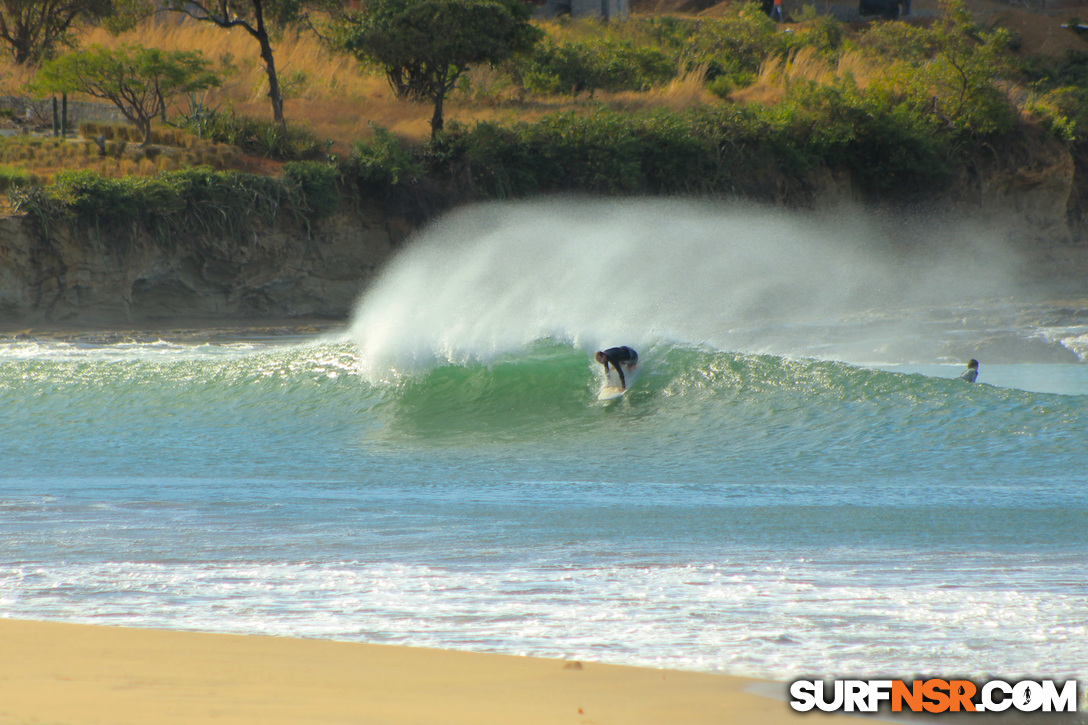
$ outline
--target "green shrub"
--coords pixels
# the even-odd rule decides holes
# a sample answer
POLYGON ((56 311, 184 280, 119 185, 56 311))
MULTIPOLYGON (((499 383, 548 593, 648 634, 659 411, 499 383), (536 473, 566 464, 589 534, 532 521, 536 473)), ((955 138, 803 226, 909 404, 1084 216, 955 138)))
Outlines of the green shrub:
POLYGON ((790 37, 779 31, 777 25, 759 9, 758 4, 747 4, 737 16, 700 23, 683 50, 683 62, 686 70, 703 64, 708 68, 707 79, 712 80, 722 75, 735 77, 739 74, 746 74, 753 79, 765 58, 785 53, 789 49, 790 37))
POLYGON ((288 162, 283 166, 282 175, 287 182, 296 186, 305 202, 310 216, 316 219, 325 218, 335 213, 339 206, 340 198, 338 169, 320 162, 288 162))
POLYGON ((654 85, 666 82, 675 76, 676 64, 657 47, 637 45, 629 41, 605 38, 581 42, 558 43, 552 42, 539 43, 531 54, 518 65, 525 87, 532 92, 552 94, 565 93, 576 94, 586 91, 605 90, 610 91, 645 90, 654 85))
POLYGON ((1045 84, 1052 88, 1065 86, 1088 89, 1088 53, 1074 50, 1069 50, 1062 58, 1055 59, 1042 56, 1031 56, 1025 64, 1025 68, 1031 80, 1039 81, 1045 79, 1045 84))
POLYGON ((1058 138, 1081 145, 1088 144, 1088 88, 1073 86, 1064 86, 1045 92, 1028 104, 1027 109, 1042 120, 1046 125, 1058 138))
POLYGON ((758 105, 709 107, 683 112, 615 113, 604 109, 585 116, 569 112, 549 116, 534 124, 479 123, 470 128, 454 124, 430 144, 426 154, 434 172, 470 181, 475 194, 488 198, 515 198, 544 193, 585 192, 605 194, 773 194, 783 180, 797 181, 820 164, 850 172, 868 195, 914 196, 937 190, 951 178, 950 159, 955 159, 958 135, 940 117, 914 105, 909 98, 879 89, 863 93, 849 83, 834 87, 797 84, 782 102, 769 106, 758 105))
POLYGON ((412 155, 393 134, 383 127, 371 123, 372 137, 355 142, 352 153, 345 165, 361 186, 370 191, 384 189, 419 176, 422 172, 422 166, 413 159, 412 155))
POLYGON ((64 218, 96 230, 95 239, 105 247, 119 247, 132 240, 134 227, 140 227, 152 233, 163 247, 172 247, 183 239, 209 244, 230 240, 239 243, 249 239, 255 223, 272 224, 284 208, 292 210, 297 221, 305 223, 320 210, 327 210, 328 197, 311 200, 306 196, 307 190, 319 191, 321 174, 312 169, 293 168, 283 179, 229 171, 214 171, 207 167, 192 167, 148 177, 107 178, 93 171, 60 172, 49 187, 18 190, 10 195, 17 209, 37 215, 48 233, 48 223, 55 218, 64 218))
POLYGON ((909 75, 900 71, 898 81, 919 111, 928 104, 931 113, 941 118, 955 133, 976 137, 995 136, 1012 131, 1017 121, 1016 111, 1000 84, 1012 71, 1012 60, 1009 52, 1010 34, 1004 28, 984 31, 976 27, 960 0, 941 0, 942 15, 931 25, 923 27, 899 23, 875 23, 859 38, 859 46, 877 60, 909 69, 909 75))
POLYGON ((1080 144, 1088 143, 1088 52, 1070 51, 1060 58, 1051 58, 1040 56, 1029 56, 1020 65, 1020 70, 1024 78, 1034 91, 1034 97, 1027 105, 1027 110, 1039 117, 1060 138, 1080 144))
POLYGON ((184 209, 184 203, 168 186, 155 179, 133 176, 116 179, 107 178, 93 171, 82 170, 56 173, 53 184, 43 190, 44 200, 60 211, 78 218, 92 219, 97 225, 123 224, 127 221, 145 223, 155 215, 169 215, 184 209))
POLYGON ((231 145, 251 154, 282 161, 322 160, 327 154, 328 144, 321 141, 306 128, 292 124, 282 125, 274 121, 267 121, 214 110, 210 110, 182 119, 182 126, 197 137, 231 145))
MULTIPOLYGON (((622 28, 630 28, 639 38, 668 52, 676 52, 686 44, 700 23, 706 21, 667 15, 654 15, 650 16, 631 18, 625 23, 618 26, 622 28)), ((615 24, 608 27, 612 28, 617 27, 615 24)))
POLYGON ((811 46, 824 53, 837 51, 842 48, 845 38, 844 23, 829 15, 815 15, 802 23, 792 37, 791 43, 794 47, 811 46))
POLYGON ((812 87, 800 89, 783 103, 795 127, 807 127, 812 130, 807 136, 799 135, 799 148, 821 163, 834 168, 849 170, 860 187, 868 193, 904 195, 915 195, 925 190, 939 188, 949 180, 951 170, 947 161, 955 146, 955 134, 938 116, 915 107, 909 98, 878 88, 870 89, 863 93, 852 85, 844 83, 834 87, 812 87))
POLYGON ((699 131, 689 114, 662 112, 640 115, 621 114, 602 110, 585 117, 570 112, 553 115, 533 124, 500 125, 480 122, 471 129, 456 125, 434 140, 427 152, 434 168, 452 173, 464 168, 478 194, 491 198, 521 197, 541 193, 588 192, 607 194, 682 193, 712 190, 715 183, 714 162, 718 152, 713 138, 699 131))
POLYGON ((453 166, 466 167, 476 192, 490 198, 520 197, 540 193, 575 191, 614 193, 639 189, 642 183, 637 157, 633 156, 633 140, 629 127, 619 115, 608 113, 588 120, 569 112, 547 117, 538 123, 507 126, 480 122, 470 130, 460 126, 454 126, 431 143, 430 155, 453 166))
POLYGON ((36 185, 38 181, 36 177, 25 169, 7 165, 0 165, 0 191, 6 192, 18 188, 36 185))
POLYGON ((706 89, 716 96, 723 99, 728 98, 731 93, 737 88, 737 85, 732 77, 723 75, 719 75, 705 84, 706 89))

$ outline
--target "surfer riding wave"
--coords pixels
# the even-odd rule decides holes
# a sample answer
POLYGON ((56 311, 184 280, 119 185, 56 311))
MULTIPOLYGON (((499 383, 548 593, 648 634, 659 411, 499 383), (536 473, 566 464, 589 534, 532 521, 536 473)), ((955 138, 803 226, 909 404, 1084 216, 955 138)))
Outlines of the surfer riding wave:
POLYGON ((636 367, 638 360, 638 353, 633 349, 627 346, 619 346, 596 352, 595 357, 596 361, 604 366, 607 379, 610 365, 615 369, 619 377, 621 389, 626 389, 626 380, 624 372, 624 367, 629 372, 636 367))

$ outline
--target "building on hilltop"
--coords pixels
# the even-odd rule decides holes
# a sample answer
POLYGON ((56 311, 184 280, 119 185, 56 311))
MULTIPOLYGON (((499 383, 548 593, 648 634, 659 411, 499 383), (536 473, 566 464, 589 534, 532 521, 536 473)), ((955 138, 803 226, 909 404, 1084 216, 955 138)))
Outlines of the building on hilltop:
POLYGON ((546 0, 544 7, 544 14, 548 17, 555 17, 561 15, 569 15, 573 17, 598 17, 605 20, 627 18, 630 8, 630 0, 546 0))

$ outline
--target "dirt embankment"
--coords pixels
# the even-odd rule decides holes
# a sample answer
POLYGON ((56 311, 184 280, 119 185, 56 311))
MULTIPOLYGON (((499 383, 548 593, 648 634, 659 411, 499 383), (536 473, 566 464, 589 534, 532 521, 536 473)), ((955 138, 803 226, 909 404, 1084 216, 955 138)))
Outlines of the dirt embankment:
POLYGON ((32 216, 0 217, 0 327, 10 330, 33 325, 129 325, 160 321, 178 322, 316 318, 344 319, 360 292, 401 241, 413 230, 409 221, 373 208, 344 211, 306 231, 286 220, 272 227, 254 229, 247 239, 210 239, 195 232, 192 237, 164 242, 138 230, 122 240, 104 235, 92 225, 78 225, 56 220, 45 231, 32 216))
MULTIPOLYGON (((357 200, 345 199, 340 212, 305 229, 286 219, 270 227, 252 229, 244 239, 213 239, 201 234, 164 241, 137 229, 122 240, 107 237, 91 223, 80 225, 54 219, 45 230, 33 216, 0 218, 0 328, 8 331, 39 326, 129 326, 145 324, 238 324, 256 320, 346 319, 359 295, 393 253, 426 218, 410 221, 374 203, 360 208, 357 200)), ((887 200, 883 207, 891 213, 932 213, 935 218, 975 221, 1021 251, 1027 261, 1021 273, 1025 282, 1052 284, 1067 294, 1088 296, 1088 158, 1076 159, 1062 143, 1027 137, 1019 148, 981 158, 964 171, 950 193, 928 202, 928 209, 900 209, 887 200)), ((782 177, 780 186, 790 192, 782 199, 760 197, 763 201, 819 209, 850 208, 867 203, 848 173, 823 170, 800 180, 782 177)))

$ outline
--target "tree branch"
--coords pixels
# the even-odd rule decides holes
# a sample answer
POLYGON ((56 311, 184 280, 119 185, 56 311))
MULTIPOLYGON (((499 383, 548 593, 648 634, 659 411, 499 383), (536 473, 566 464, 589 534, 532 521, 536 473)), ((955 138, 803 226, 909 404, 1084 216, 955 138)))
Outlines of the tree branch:
POLYGON ((207 8, 205 2, 190 1, 177 10, 199 21, 210 22, 222 28, 229 29, 236 27, 241 27, 255 37, 259 37, 258 30, 240 17, 236 16, 233 20, 227 16, 227 6, 225 2, 221 4, 222 13, 218 15, 207 8), (194 14, 193 10, 197 10, 204 15, 194 14))

